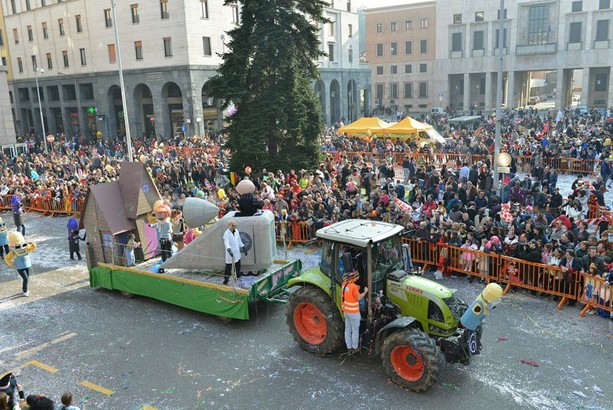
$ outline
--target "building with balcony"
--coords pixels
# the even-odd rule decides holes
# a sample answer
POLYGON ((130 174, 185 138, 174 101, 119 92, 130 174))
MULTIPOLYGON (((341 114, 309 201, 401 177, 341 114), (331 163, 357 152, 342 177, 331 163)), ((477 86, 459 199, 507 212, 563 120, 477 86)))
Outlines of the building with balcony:
POLYGON ((396 6, 365 9, 366 57, 371 66, 373 105, 379 111, 389 108, 392 113, 400 110, 408 113, 415 112, 429 112, 432 106, 440 106, 439 97, 445 89, 434 82, 435 54, 437 43, 436 31, 437 27, 436 1, 418 1, 396 6))
MULTIPOLYGON (((116 12, 117 22, 113 18, 110 2, 75 0, 3 0, 6 27, 3 40, 10 48, 9 64, 12 70, 13 103, 18 133, 35 132, 40 134, 41 128, 35 80, 38 75, 45 129, 52 133, 93 135, 99 131, 110 137, 125 134, 124 119, 118 72, 119 50, 124 70, 125 94, 132 136, 153 135, 168 137, 184 131, 186 135, 200 134, 222 126, 223 120, 217 102, 207 96, 202 86, 215 74, 229 39, 226 33, 240 22, 240 9, 235 5, 225 6, 223 0, 143 0, 131 2, 117 2, 116 12), (115 44, 114 25, 119 31, 121 49, 115 44)), ((320 27, 322 49, 329 54, 319 62, 321 79, 313 84, 322 104, 327 122, 332 122, 343 116, 354 117, 362 114, 366 92, 370 87, 368 72, 359 62, 357 51, 358 47, 357 16, 349 0, 335 7, 326 8, 325 14, 332 22, 320 27)))
POLYGON ((6 43, 6 30, 3 15, 3 5, 0 1, 0 145, 5 146, 16 142, 15 124, 11 107, 12 93, 9 89, 8 82, 11 78, 11 68, 8 62, 10 59, 8 46, 6 43))
MULTIPOLYGON (((539 87, 548 91, 549 97, 554 99, 556 108, 571 105, 574 90, 581 89, 581 102, 591 107, 608 107, 613 105, 613 88, 611 68, 613 53, 611 38, 611 21, 613 14, 610 0, 561 0, 557 1, 539 0, 515 0, 506 2, 503 14, 503 93, 502 102, 509 107, 525 106, 535 99, 534 87, 539 87)), ((436 83, 445 85, 444 103, 464 111, 474 108, 491 109, 495 107, 496 93, 495 89, 498 67, 499 11, 499 2, 467 2, 460 0, 437 2, 436 21, 437 37, 443 41, 437 41, 435 76, 436 83)))

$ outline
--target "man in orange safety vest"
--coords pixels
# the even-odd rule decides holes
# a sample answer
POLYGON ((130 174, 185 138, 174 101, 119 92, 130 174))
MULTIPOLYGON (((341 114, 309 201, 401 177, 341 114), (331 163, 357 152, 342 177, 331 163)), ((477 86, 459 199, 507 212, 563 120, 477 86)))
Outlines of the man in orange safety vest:
POLYGON ((366 286, 361 294, 359 290, 359 286, 355 283, 359 278, 359 272, 355 271, 343 274, 342 295, 342 309, 344 313, 345 321, 345 340, 348 352, 351 354, 359 353, 359 337, 360 319, 361 321, 359 302, 366 294, 368 290, 366 286))

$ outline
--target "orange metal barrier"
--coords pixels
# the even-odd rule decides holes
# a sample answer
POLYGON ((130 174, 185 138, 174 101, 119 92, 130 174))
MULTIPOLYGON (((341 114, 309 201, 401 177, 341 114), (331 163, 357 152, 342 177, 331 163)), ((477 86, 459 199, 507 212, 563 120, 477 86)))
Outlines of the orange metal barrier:
MULTIPOLYGON (((53 216, 57 215, 74 216, 79 215, 83 207, 84 199, 64 198, 60 200, 50 199, 44 199, 43 197, 31 198, 26 197, 22 199, 24 207, 27 211, 38 212, 44 216, 48 215, 53 216)), ((5 210, 11 210, 11 199, 12 195, 6 195, 4 196, 0 196, 0 209, 5 210)))
POLYGON ((497 280, 498 276, 498 255, 476 250, 468 249, 452 246, 444 246, 445 251, 441 250, 441 255, 446 254, 447 264, 445 267, 454 272, 480 278, 488 282, 493 280, 497 280))
POLYGON ((602 309, 613 313, 612 298, 613 300, 613 287, 607 285, 607 282, 602 278, 587 274, 581 273, 580 276, 580 282, 583 288, 581 294, 580 302, 585 304, 585 306, 580 313, 581 318, 585 315, 588 310, 596 308, 597 309, 602 309))

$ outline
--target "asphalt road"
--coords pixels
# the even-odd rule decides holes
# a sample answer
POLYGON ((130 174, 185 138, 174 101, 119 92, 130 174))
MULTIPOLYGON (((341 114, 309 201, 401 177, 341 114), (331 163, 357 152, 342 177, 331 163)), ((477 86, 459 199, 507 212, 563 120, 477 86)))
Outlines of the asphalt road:
MULTIPOLYGON (((0 319, 4 326, 0 334, 0 373, 17 368, 18 377, 28 393, 44 394, 57 400, 64 391, 71 390, 83 409, 203 409, 216 408, 291 409, 562 409, 613 409, 613 328, 610 321, 594 316, 579 318, 579 309, 567 307, 558 313, 553 302, 521 292, 507 296, 486 321, 483 339, 484 351, 468 366, 449 366, 436 386, 427 392, 419 394, 404 391, 388 381, 379 359, 365 355, 345 361, 338 357, 317 357, 301 350, 288 334, 283 305, 260 304, 253 307, 251 321, 223 324, 213 317, 144 298, 126 299, 116 292, 95 290, 88 287, 85 263, 68 261, 65 233, 66 219, 28 216, 25 223, 30 233, 26 239, 38 242, 30 298, 19 297, 20 283, 14 270, 5 266, 0 269, 0 319)), ((467 301, 472 301, 483 287, 462 279, 447 279, 445 283, 467 301)), ((307 265, 314 263, 319 253, 299 249, 291 254, 301 256, 307 265)))

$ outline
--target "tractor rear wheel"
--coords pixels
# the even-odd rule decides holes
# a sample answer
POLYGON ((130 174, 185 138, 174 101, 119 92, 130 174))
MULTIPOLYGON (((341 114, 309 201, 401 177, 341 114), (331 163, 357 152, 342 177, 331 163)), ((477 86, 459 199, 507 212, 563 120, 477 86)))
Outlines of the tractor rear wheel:
POLYGON ((427 390, 436 382, 444 360, 440 349, 432 338, 419 329, 406 329, 392 334, 384 341, 382 351, 382 359, 386 372, 393 382, 407 389, 418 392, 427 390))
POLYGON ((307 286, 296 291, 290 296, 286 313, 286 322, 293 337, 299 343, 301 348, 312 353, 323 355, 333 353, 341 348, 344 342, 344 325, 338 310, 329 296, 318 288, 307 286))

